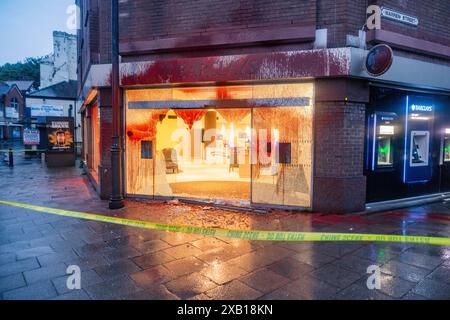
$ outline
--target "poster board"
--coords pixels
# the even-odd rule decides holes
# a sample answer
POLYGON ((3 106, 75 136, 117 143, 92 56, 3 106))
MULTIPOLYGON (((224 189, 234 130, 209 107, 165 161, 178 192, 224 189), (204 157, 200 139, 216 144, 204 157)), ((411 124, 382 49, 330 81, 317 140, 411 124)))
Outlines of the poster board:
POLYGON ((38 129, 32 128, 25 128, 23 132, 23 145, 28 146, 36 146, 40 144, 40 133, 38 129))
POLYGON ((74 123, 72 118, 64 117, 47 117, 47 132, 48 142, 47 153, 74 153, 74 123))
POLYGON ((48 167, 59 167, 74 166, 75 164, 74 135, 74 122, 73 118, 65 117, 47 117, 46 120, 47 149, 46 156, 46 162, 48 167))

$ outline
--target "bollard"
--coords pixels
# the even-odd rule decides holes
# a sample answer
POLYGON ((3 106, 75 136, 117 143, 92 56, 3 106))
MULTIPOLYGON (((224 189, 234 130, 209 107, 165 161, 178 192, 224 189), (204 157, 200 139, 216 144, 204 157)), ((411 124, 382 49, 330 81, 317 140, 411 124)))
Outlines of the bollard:
POLYGON ((14 166, 13 152, 11 148, 9 148, 9 166, 12 167, 14 166))

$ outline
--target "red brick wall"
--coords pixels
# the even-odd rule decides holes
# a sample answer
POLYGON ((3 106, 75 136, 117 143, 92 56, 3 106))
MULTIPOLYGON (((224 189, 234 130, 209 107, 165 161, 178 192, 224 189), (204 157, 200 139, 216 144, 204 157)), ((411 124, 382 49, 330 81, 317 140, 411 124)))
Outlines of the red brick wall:
POLYGON ((407 35, 413 37, 450 46, 450 0, 372 0, 373 3, 382 6, 388 7, 409 15, 418 17, 419 21, 419 25, 416 27, 407 25, 386 19, 382 19, 382 29, 391 31, 407 35))
POLYGON ((314 176, 313 209, 319 212, 329 212, 336 213, 358 211, 364 211, 366 196, 365 192, 366 182, 363 172, 364 139, 365 125, 365 103, 333 101, 316 102, 315 109, 315 127, 314 176))
POLYGON ((154 1, 150 0, 136 0, 131 3, 124 1, 120 7, 122 17, 121 40, 150 40, 154 38, 161 38, 197 34, 214 31, 237 32, 248 29, 262 27, 314 24, 316 16, 315 0, 285 0, 281 1, 265 0, 175 0, 154 1))
MULTIPOLYGON (((418 17, 420 21, 417 28, 382 19, 382 28, 391 31, 450 46, 450 25, 447 20, 450 15, 450 0, 368 0, 364 1, 346 0, 285 0, 279 1, 265 0, 128 0, 120 2, 120 34, 121 42, 149 41, 173 38, 188 41, 190 36, 216 34, 238 34, 243 31, 293 26, 316 25, 317 29, 328 28, 328 47, 341 47, 346 45, 346 34, 357 35, 366 22, 366 7, 371 4, 383 5, 418 17)), ((111 47, 110 34, 110 0, 77 0, 82 6, 82 22, 80 34, 84 40, 84 48, 81 52, 80 79, 84 79, 86 71, 91 63, 109 63, 111 47)), ((170 58, 181 56, 195 56, 222 55, 281 50, 303 50, 312 48, 312 42, 284 44, 277 43, 251 46, 243 44, 233 48, 209 48, 205 50, 185 50, 181 52, 164 51, 157 54, 141 54, 123 56, 124 61, 133 61, 170 58)), ((397 50, 396 54, 438 63, 449 64, 445 60, 421 54, 397 50)))
POLYGON ((19 120, 22 120, 24 115, 25 109, 25 100, 18 89, 14 87, 5 95, 4 99, 4 103, 5 107, 11 107, 11 99, 15 97, 16 98, 19 105, 19 120))

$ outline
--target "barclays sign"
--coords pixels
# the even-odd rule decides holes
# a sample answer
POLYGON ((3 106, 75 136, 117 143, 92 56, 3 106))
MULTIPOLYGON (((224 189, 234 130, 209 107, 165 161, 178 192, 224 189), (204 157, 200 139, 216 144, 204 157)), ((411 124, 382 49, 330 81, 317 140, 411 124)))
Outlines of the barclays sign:
POLYGON ((433 106, 425 105, 419 105, 413 104, 412 106, 411 104, 411 109, 414 113, 414 111, 427 112, 432 112, 433 110, 433 106))

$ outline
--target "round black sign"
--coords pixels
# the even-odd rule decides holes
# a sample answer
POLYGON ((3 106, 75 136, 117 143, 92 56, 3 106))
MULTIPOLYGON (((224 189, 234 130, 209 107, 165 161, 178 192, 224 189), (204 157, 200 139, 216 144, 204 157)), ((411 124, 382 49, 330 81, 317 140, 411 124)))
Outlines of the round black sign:
POLYGON ((392 64, 393 60, 393 52, 391 48, 387 45, 383 44, 379 44, 372 48, 368 53, 365 62, 365 68, 368 73, 373 76, 379 76, 387 72, 392 64))

